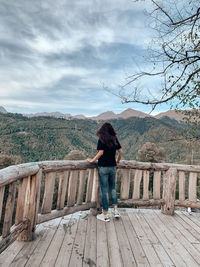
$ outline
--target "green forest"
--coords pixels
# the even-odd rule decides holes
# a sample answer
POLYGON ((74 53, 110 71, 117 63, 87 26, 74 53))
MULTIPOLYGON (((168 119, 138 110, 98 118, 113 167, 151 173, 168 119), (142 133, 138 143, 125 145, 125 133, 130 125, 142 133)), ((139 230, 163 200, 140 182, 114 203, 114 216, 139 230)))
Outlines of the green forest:
MULTIPOLYGON (((0 113, 0 151, 1 155, 13 156, 17 163, 50 160, 63 160, 72 150, 78 150, 91 157, 95 155, 97 139, 96 132, 104 121, 85 120, 77 119, 70 120, 47 117, 43 117, 27 118, 20 114, 14 114, 10 113, 4 114, 0 113)), ((117 134, 124 151, 124 159, 131 160, 135 160, 139 149, 147 142, 151 142, 164 149, 166 153, 166 162, 190 163, 192 156, 192 163, 198 163, 200 156, 198 152, 198 146, 187 133, 189 126, 166 117, 159 120, 151 117, 141 118, 133 117, 126 119, 120 119, 110 120, 117 132, 117 134)))

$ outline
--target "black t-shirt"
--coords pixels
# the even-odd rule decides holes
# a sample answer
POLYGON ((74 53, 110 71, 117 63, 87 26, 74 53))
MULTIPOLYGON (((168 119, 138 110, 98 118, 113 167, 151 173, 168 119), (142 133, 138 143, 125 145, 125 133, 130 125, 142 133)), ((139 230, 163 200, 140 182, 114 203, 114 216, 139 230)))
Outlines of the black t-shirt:
POLYGON ((117 166, 116 165, 116 161, 115 157, 116 153, 116 150, 118 150, 122 147, 121 146, 118 140, 119 139, 116 139, 117 143, 117 145, 111 148, 110 148, 100 141, 100 138, 98 141, 97 148, 98 152, 99 150, 103 150, 104 152, 102 156, 98 159, 98 166, 105 167, 117 166))

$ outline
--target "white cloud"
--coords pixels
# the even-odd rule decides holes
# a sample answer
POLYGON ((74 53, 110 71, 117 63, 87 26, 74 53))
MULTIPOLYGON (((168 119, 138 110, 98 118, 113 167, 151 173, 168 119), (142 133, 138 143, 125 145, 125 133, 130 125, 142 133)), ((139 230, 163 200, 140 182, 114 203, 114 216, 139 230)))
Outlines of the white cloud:
POLYGON ((111 88, 115 88, 122 83, 126 72, 132 71, 135 63, 130 61, 131 53, 142 53, 149 42, 151 33, 146 28, 143 20, 142 7, 138 4, 128 0, 76 0, 72 1, 66 0, 26 1, 20 0, 11 4, 3 0, 0 12, 0 58, 3 66, 0 71, 0 104, 14 110, 15 104, 17 109, 23 106, 23 112, 46 108, 51 111, 65 109, 69 112, 69 109, 79 109, 84 98, 84 105, 82 109, 86 112, 118 108, 120 100, 104 91, 101 82, 103 82, 111 88), (129 50, 120 50, 122 44, 129 46, 129 50), (136 44, 138 51, 134 50, 136 44))

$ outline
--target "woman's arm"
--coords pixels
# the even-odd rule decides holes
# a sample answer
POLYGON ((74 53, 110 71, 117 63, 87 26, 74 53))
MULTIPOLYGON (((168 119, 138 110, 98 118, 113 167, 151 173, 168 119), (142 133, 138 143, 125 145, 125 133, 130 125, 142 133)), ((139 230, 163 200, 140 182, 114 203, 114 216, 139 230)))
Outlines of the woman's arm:
POLYGON ((118 151, 118 156, 116 162, 119 163, 122 157, 123 153, 123 151, 121 147, 118 151))
POLYGON ((97 160, 104 154, 104 150, 99 150, 95 157, 93 159, 89 158, 85 159, 91 163, 96 161, 97 160))

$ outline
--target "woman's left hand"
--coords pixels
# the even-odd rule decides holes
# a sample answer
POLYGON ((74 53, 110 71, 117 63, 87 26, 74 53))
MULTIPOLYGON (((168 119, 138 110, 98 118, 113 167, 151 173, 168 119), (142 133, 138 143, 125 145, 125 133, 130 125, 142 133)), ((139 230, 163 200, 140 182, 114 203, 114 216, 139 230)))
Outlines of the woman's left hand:
POLYGON ((94 161, 90 158, 87 158, 86 160, 91 163, 94 161))

